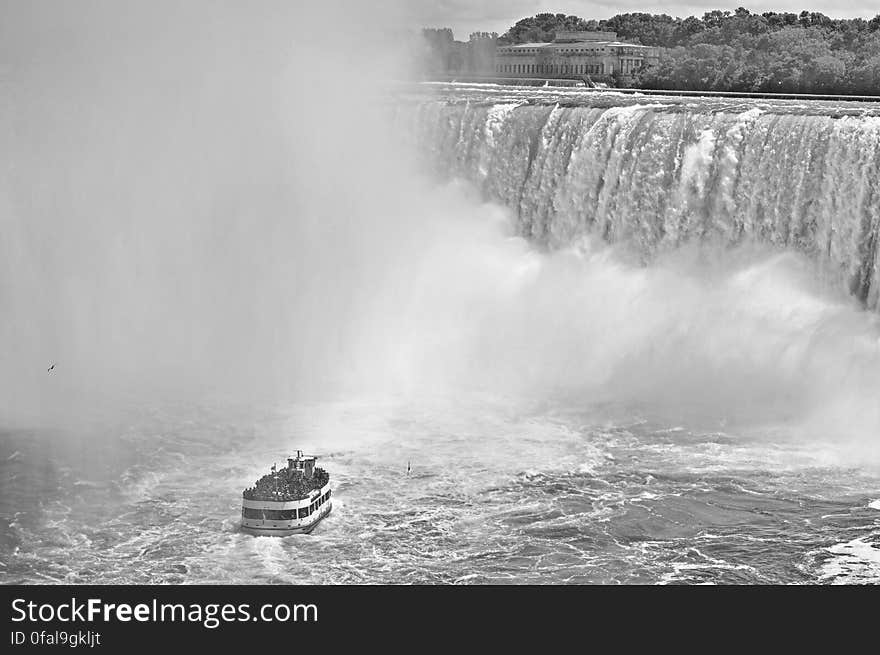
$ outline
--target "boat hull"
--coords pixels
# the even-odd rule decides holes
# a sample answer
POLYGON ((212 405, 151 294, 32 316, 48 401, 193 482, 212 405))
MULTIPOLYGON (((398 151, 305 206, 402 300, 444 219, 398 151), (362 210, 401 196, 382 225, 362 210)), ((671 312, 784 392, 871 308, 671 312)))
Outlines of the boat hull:
POLYGON ((285 521, 275 521, 271 520, 259 521, 250 520, 241 524, 241 530, 248 534, 256 536, 273 536, 282 537, 297 534, 307 534, 311 533, 321 520, 327 516, 332 509, 332 502, 329 501, 314 514, 314 519, 307 523, 302 525, 284 525, 285 521))

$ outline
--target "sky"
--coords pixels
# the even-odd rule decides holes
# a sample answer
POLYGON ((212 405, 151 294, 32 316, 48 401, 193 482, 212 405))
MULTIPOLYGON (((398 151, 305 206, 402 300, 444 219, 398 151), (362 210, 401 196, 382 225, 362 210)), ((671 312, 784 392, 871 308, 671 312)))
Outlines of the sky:
POLYGON ((613 1, 593 0, 419 0, 422 25, 433 27, 451 27, 457 40, 467 40, 469 33, 480 31, 503 33, 519 19, 544 12, 572 14, 586 18, 604 19, 619 13, 635 12, 662 13, 680 17, 697 16, 714 9, 731 10, 741 6, 755 13, 770 11, 799 13, 803 10, 821 12, 833 18, 873 17, 880 14, 880 4, 875 0, 848 0, 844 3, 834 0, 680 0, 672 2, 660 2, 656 0, 617 0, 613 1))

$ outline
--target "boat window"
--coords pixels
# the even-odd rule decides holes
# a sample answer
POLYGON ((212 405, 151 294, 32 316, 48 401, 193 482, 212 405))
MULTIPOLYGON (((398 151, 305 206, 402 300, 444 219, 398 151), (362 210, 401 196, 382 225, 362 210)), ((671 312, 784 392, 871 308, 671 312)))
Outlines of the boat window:
POLYGON ((293 518, 291 510, 265 510, 266 518, 272 520, 289 520, 293 518))
POLYGON ((296 510, 277 510, 265 509, 243 508, 242 512, 242 516, 247 519, 270 520, 291 520, 296 518, 296 510))

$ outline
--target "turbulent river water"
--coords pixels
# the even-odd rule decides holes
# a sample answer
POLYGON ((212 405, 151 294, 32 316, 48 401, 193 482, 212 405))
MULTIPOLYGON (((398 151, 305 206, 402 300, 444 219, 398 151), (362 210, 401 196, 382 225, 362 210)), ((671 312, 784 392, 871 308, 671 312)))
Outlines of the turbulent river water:
POLYGON ((436 229, 438 246, 420 250, 411 280, 399 280, 381 310, 384 318, 403 296, 407 310, 380 324, 392 342, 380 354, 407 363, 409 387, 384 393, 334 392, 316 400, 266 404, 185 403, 141 406, 121 420, 68 428, 0 431, 0 581, 35 583, 880 583, 880 257, 880 112, 874 105, 635 97, 579 91, 452 84, 405 87, 395 96, 395 129, 423 154, 421 164, 440 190, 438 197, 469 214, 436 229), (297 447, 315 455, 331 475, 334 510, 310 536, 252 537, 239 532, 240 491, 297 447))
POLYGON ((3 435, 3 582, 232 583, 864 583, 880 581, 880 484, 876 468, 837 463, 832 444, 804 443, 784 430, 696 429, 654 422, 611 407, 529 405, 471 396, 465 400, 439 399, 402 406, 367 400, 305 405, 283 412, 264 412, 258 420, 219 418, 210 410, 144 417, 137 429, 109 435, 3 435), (309 537, 257 538, 239 533, 240 492, 294 444, 319 453, 334 488, 334 511, 309 537))

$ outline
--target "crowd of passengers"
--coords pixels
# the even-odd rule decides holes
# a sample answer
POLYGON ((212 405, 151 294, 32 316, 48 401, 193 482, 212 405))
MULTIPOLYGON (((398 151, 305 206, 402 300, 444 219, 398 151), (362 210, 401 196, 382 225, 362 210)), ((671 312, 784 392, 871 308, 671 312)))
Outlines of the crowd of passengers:
POLYGON ((324 469, 316 468, 311 479, 305 479, 300 472, 286 469, 270 473, 262 477, 251 487, 244 490, 243 497, 249 500, 265 500, 288 501, 299 500, 307 497, 310 491, 323 487, 329 480, 329 475, 324 469))

